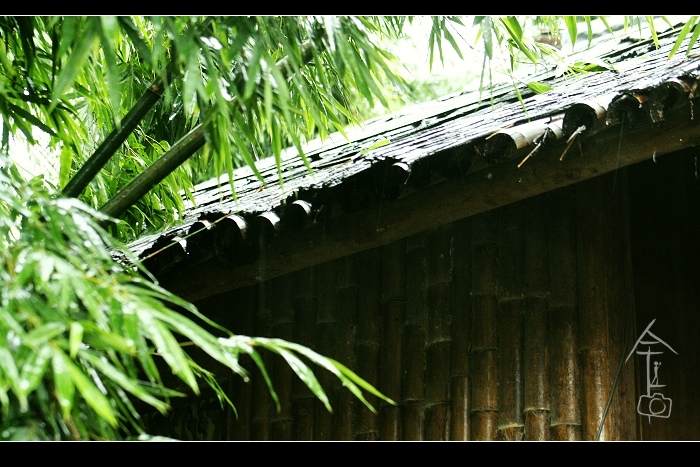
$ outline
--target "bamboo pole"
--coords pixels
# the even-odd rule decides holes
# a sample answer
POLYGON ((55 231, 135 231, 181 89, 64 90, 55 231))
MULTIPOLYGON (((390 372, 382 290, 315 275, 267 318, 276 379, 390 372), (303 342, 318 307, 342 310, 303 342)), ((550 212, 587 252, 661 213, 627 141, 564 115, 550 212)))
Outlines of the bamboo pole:
POLYGON ((525 261, 524 256, 525 244, 523 224, 523 203, 516 203, 498 209, 499 232, 498 239, 498 279, 499 283, 498 294, 499 299, 497 325, 499 362, 498 406, 499 412, 498 431, 497 436, 499 440, 522 440, 524 427, 522 354, 523 338, 523 295, 525 284, 525 261))
MULTIPOLYGON (((336 294, 336 275, 340 260, 336 260, 321 264, 316 267, 316 285, 317 303, 315 336, 316 342, 315 350, 321 354, 332 358, 336 356, 337 326, 335 310, 337 305, 336 294)), ((314 440, 333 440, 333 421, 332 416, 321 402, 316 399, 315 403, 314 440)), ((332 376, 327 371, 317 374, 318 381, 329 396, 333 396, 332 390, 334 382, 332 376)))
POLYGON ((426 280, 426 258, 425 237, 423 233, 406 238, 406 308, 405 312, 403 352, 402 360, 404 364, 402 425, 403 439, 408 440, 422 440, 424 436, 424 418, 426 371, 426 329, 427 325, 426 280))
POLYGON ((580 377, 578 358, 578 333, 576 243, 575 192, 573 188, 565 188, 547 195, 550 222, 548 232, 549 251, 550 305, 549 313, 550 335, 549 343, 550 357, 551 416, 550 436, 552 440, 581 440, 580 377))
POLYGON ((452 320, 451 297, 451 285, 453 264, 452 249, 452 229, 450 225, 430 231, 426 235, 426 284, 427 311, 426 372, 425 397, 426 401, 425 422, 425 437, 429 440, 448 440, 450 424, 450 387, 451 365, 451 324, 452 320))
MULTIPOLYGON (((316 302, 315 280, 316 276, 316 268, 306 268, 295 275, 296 279, 294 291, 294 309, 295 313, 294 328, 294 342, 313 349, 315 342, 316 302)), ((301 441, 313 440, 314 434, 314 409, 315 397, 302 381, 298 378, 294 378, 292 389, 292 396, 293 436, 294 440, 301 441)))
MULTIPOLYGON (((402 327, 405 315, 405 293, 406 287, 405 276, 405 240, 399 240, 382 248, 382 303, 381 336, 382 348, 380 359, 380 391, 396 402, 402 401, 402 378, 403 372, 402 349, 402 327)), ((382 400, 379 409, 379 439, 384 440, 402 440, 401 419, 401 407, 390 405, 382 400)))
POLYGON ((609 279, 612 290, 617 292, 610 296, 611 313, 608 318, 608 352, 610 376, 613 380, 612 396, 610 409, 607 415, 610 419, 612 439, 633 440, 639 439, 636 422, 637 414, 633 409, 637 404, 635 392, 635 366, 622 364, 634 340, 635 302, 634 286, 631 271, 633 271, 631 252, 632 244, 630 236, 630 217, 628 200, 629 196, 627 169, 617 174, 616 188, 613 194, 614 202, 609 205, 611 221, 609 225, 613 233, 607 244, 610 269, 609 279), (619 377, 617 372, 621 363, 619 377), (618 378, 616 384, 614 378, 618 378))
MULTIPOLYGON (((263 441, 269 440, 270 430, 269 432, 271 412, 274 411, 274 405, 264 378, 258 373, 253 380, 253 412, 251 434, 251 439, 263 441)), ((257 305, 257 309, 255 317, 255 335, 262 336, 271 336, 270 321, 271 320, 270 311, 267 307, 266 283, 261 283, 256 287, 258 295, 257 305)), ((270 353, 262 353, 261 358, 266 369, 270 367, 272 361, 270 353)))
MULTIPOLYGON (((335 311, 337 326, 335 359, 350 368, 357 368, 356 346, 358 319, 358 298, 359 294, 357 278, 358 274, 357 261, 357 254, 342 259, 338 276, 337 302, 335 311)), ((357 399, 337 378, 334 382, 334 402, 333 426, 333 440, 352 440, 354 436, 354 428, 357 399)))
POLYGON ((471 258, 470 254, 471 234, 471 220, 467 218, 453 223, 453 247, 452 300, 451 304, 452 314, 451 388, 450 395, 451 400, 450 431, 450 440, 465 441, 469 439, 469 419, 470 367, 469 352, 471 297, 471 258))
POLYGON ((146 91, 120 122, 120 126, 112 131, 62 190, 63 195, 69 197, 78 197, 133 131, 144 117, 162 96, 163 88, 163 78, 158 78, 146 91))
MULTIPOLYGON (((270 280, 266 289, 268 303, 271 310, 271 337, 292 341, 293 336, 294 311, 293 304, 294 273, 270 280)), ((272 415, 271 419, 270 440, 292 440, 292 380, 294 374, 291 368, 283 358, 276 357, 270 370, 271 376, 280 404, 280 410, 272 415)))
POLYGON ((497 312, 498 308, 497 291, 498 278, 497 273, 498 251, 497 236, 498 219, 494 210, 472 217, 472 271, 478 270, 480 274, 472 274, 472 281, 471 371, 473 381, 470 408, 471 440, 495 440, 498 422, 498 367, 497 312))
MULTIPOLYGON (((379 388, 380 368, 381 332, 381 264, 382 254, 381 249, 377 248, 358 254, 358 317, 356 347, 357 359, 357 374, 374 386, 379 388)), ((375 440, 379 439, 378 417, 363 404, 356 404, 357 408, 354 440, 375 440)), ((376 408, 379 401, 376 396, 368 396, 368 401, 376 408)))
MULTIPOLYGON (((215 307, 211 304, 203 305, 196 304, 200 310, 217 310, 220 314, 221 318, 206 314, 216 322, 227 325, 231 323, 229 329, 239 334, 248 335, 255 335, 255 311, 257 307, 257 286, 249 286, 230 293, 215 297, 219 300, 215 307), (240 312, 233 312, 233 303, 240 312)), ((253 384, 239 377, 233 377, 231 386, 230 397, 236 409, 235 411, 227 405, 227 440, 250 440, 253 414, 253 384)), ((248 359, 243 359, 241 363, 250 373, 253 381, 262 376, 256 373, 253 362, 248 359)))
POLYGON ((547 233, 549 229, 547 213, 547 196, 539 196, 523 202, 527 215, 525 221, 525 269, 526 287, 523 322, 523 377, 525 440, 550 440, 550 430, 549 339, 548 304, 549 288, 548 251, 547 233))
MULTIPOLYGON (((609 218, 607 207, 611 201, 612 179, 606 176, 593 179, 576 187, 577 201, 577 248, 579 313, 580 333, 579 351, 581 358, 582 380, 582 436, 584 440, 593 440, 597 437, 603 416, 605 405, 611 389, 611 380, 608 374, 608 332, 607 323, 610 310, 609 297, 616 292, 608 284, 608 263, 610 259, 606 254, 606 246, 610 239, 608 223, 615 221, 609 218)), ((610 419, 606 418, 600 434, 600 440, 610 439, 610 419)))
POLYGON ((102 213, 114 217, 118 217, 136 202, 205 144, 204 131, 204 125, 198 125, 175 144, 171 148, 109 200, 99 209, 102 213))

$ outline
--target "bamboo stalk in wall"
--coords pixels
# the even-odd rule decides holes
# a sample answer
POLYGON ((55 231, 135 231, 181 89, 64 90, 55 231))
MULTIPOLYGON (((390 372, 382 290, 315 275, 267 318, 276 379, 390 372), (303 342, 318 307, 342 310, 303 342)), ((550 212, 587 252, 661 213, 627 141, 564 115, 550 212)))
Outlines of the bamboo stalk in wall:
POLYGON ((523 203, 516 203, 498 209, 499 221, 498 278, 499 282, 498 293, 499 297, 497 325, 498 331, 499 369, 498 401, 499 405, 499 424, 497 438, 501 440, 522 440, 524 427, 522 355, 523 336, 522 332, 523 296, 525 281, 524 273, 525 261, 524 257, 525 243, 523 227, 523 203))
MULTIPOLYGON (((315 326, 311 325, 316 321, 315 268, 307 268, 296 273, 296 281, 294 293, 295 320, 294 325, 294 342, 301 344, 310 348, 314 348, 315 340, 315 326)), ((297 440, 313 440, 314 432, 314 411, 315 397, 302 381, 297 377, 293 378, 292 390, 293 438, 297 440)))
POLYGON ((525 440, 549 440, 550 436, 549 333, 549 323, 548 319, 549 305, 548 299, 549 291, 549 282, 547 234, 549 230, 547 212, 547 198, 540 196, 523 201, 526 214, 524 239, 525 243, 525 274, 526 282, 523 323, 523 376, 525 440))
POLYGON ((605 183, 608 177, 602 176, 577 185, 577 244, 578 288, 580 333, 579 350, 581 358, 582 378, 582 436, 584 440, 594 440, 600 432, 600 440, 610 439, 610 421, 608 417, 601 426, 605 405, 611 389, 611 380, 608 374, 608 330, 607 323, 610 310, 609 296, 618 292, 610 287, 608 281, 610 259, 603 254, 610 239, 608 225, 615 220, 610 218, 607 207, 611 201, 612 186, 605 183))
POLYGON ((425 378, 425 359, 427 306, 426 301, 426 275, 425 234, 419 234, 406 238, 406 261, 409 266, 406 272, 406 303, 402 360, 404 364, 402 423, 403 438, 407 440, 422 440, 424 436, 425 378))
MULTIPOLYGON (((357 374, 374 386, 379 388, 380 361, 381 297, 382 293, 381 286, 381 249, 377 248, 358 254, 358 288, 361 292, 358 296, 359 304, 356 346, 357 358, 357 374)), ((356 404, 357 409, 354 439, 359 440, 375 440, 379 438, 378 417, 362 404, 356 404)), ((379 401, 377 397, 369 395, 367 399, 376 409, 379 401)))
MULTIPOLYGON (((270 280, 267 287, 268 299, 268 305, 271 311, 271 333, 273 337, 291 341, 293 337, 294 312, 293 307, 293 290, 295 279, 295 273, 270 280)), ((270 440, 292 440, 292 389, 293 371, 283 358, 275 356, 271 370, 274 387, 280 403, 280 410, 272 413, 271 419, 270 440)))
MULTIPOLYGON (((317 308, 316 315, 316 343, 315 350, 322 355, 331 357, 335 356, 337 339, 336 334, 337 330, 336 315, 336 277, 339 259, 331 262, 321 264, 316 267, 317 308)), ((332 416, 321 402, 316 399, 315 404, 314 440, 333 440, 333 425, 332 416)), ((334 382, 334 378, 327 372, 319 372, 317 375, 319 382, 331 398, 334 382)))
POLYGON ((453 264, 452 252, 453 246, 452 227, 449 225, 426 233, 426 244, 427 262, 426 267, 428 326, 426 349, 426 365, 427 375, 425 389, 426 406, 425 413, 425 439, 430 440, 448 440, 450 424, 451 328, 452 317, 451 302, 451 284, 453 264))
MULTIPOLYGON (((336 307, 336 316, 337 326, 336 335, 337 339, 335 352, 333 354, 334 358, 350 368, 357 368, 356 347, 358 316, 358 308, 357 255, 351 255, 340 260, 341 265, 338 275, 338 283, 336 307)), ((354 417, 357 400, 337 378, 333 389, 334 399, 333 410, 333 440, 352 440, 354 436, 354 417)))
POLYGON ((451 369, 451 384, 450 439, 454 440, 465 441, 469 439, 469 406, 470 380, 469 374, 470 363, 469 356, 470 318, 471 300, 470 296, 471 286, 471 258, 470 254, 471 236, 471 219, 464 219, 453 224, 453 265, 451 295, 452 322, 451 329, 452 334, 451 369))
POLYGON ((498 359, 497 316, 498 308, 497 291, 498 279, 497 274, 498 254, 497 235, 498 219, 495 210, 472 217, 472 270, 480 273, 472 273, 472 314, 470 349, 472 382, 470 419, 471 427, 471 440, 495 440, 498 422, 498 359))
POLYGON ((577 295, 575 192, 573 187, 558 190, 554 193, 548 195, 549 227, 548 231, 550 284, 549 332, 551 405, 551 422, 550 434, 552 440, 581 440, 580 389, 580 373, 578 359, 578 318, 577 295))
POLYGON ((607 205, 609 221, 607 225, 611 232, 607 242, 607 251, 606 256, 610 258, 608 279, 611 290, 616 291, 609 296, 610 311, 608 318, 608 354, 609 376, 614 383, 618 367, 622 363, 620 375, 616 386, 610 386, 613 393, 610 409, 607 415, 611 424, 611 438, 618 440, 637 440, 636 411, 631 408, 636 407, 634 365, 625 365, 624 361, 635 339, 633 330, 634 320, 634 294, 632 276, 632 266, 630 242, 627 177, 627 168, 607 177, 608 187, 615 185, 614 191, 610 187, 610 201, 607 205))
MULTIPOLYGON (((253 405, 251 437, 252 440, 269 440, 270 419, 273 409, 273 403, 269 390, 265 381, 258 372, 253 380, 253 405)), ((257 310, 255 316, 255 329, 256 335, 267 337, 271 336, 270 321, 270 311, 267 307, 266 294, 266 283, 262 283, 257 286, 258 295, 257 310)), ((270 368, 272 357, 268 352, 261 352, 261 358, 266 368, 270 368)))
MULTIPOLYGON (((381 369, 379 390, 384 394, 399 404, 402 400, 402 377, 403 373, 402 352, 402 326, 405 315, 405 240, 400 240, 382 248, 382 315, 381 330, 382 348, 380 364, 381 369)), ((402 440, 401 407, 390 405, 382 400, 379 410, 379 439, 384 440, 402 440)))
MULTIPOLYGON (((253 409, 253 385, 237 376, 232 378, 231 390, 228 394, 236 409, 237 415, 231 408, 227 406, 227 419, 228 429, 227 440, 251 440, 251 425, 253 409)), ((256 310, 257 296, 257 286, 248 286, 235 292, 236 301, 231 300, 230 294, 224 295, 223 299, 218 306, 226 310, 231 317, 232 323, 229 329, 237 334, 248 335, 254 335, 255 315, 252 311, 256 310), (235 303, 241 312, 233 312, 231 303, 235 303)), ((253 362, 249 359, 242 359, 241 363, 250 373, 253 379, 258 379, 261 375, 257 374, 253 362)), ((216 320, 223 323, 224 321, 216 320)))

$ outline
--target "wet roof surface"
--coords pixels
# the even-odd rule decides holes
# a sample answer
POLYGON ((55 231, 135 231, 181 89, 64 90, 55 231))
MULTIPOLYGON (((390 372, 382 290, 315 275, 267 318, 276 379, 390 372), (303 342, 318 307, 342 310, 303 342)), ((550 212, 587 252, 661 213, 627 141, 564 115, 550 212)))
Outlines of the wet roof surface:
POLYGON ((201 183, 193 191, 196 206, 190 204, 180 225, 137 240, 129 246, 138 255, 145 257, 173 242, 179 245, 176 263, 186 256, 200 254, 204 237, 223 218, 233 219, 244 232, 248 222, 264 222, 282 232, 286 225, 323 221, 324 216, 341 215, 379 199, 399 197, 442 179, 461 175, 495 163, 524 163, 523 156, 551 139, 571 138, 574 133, 593 132, 597 127, 616 124, 640 110, 638 117, 653 120, 663 119, 663 110, 679 95, 694 99, 700 68, 700 45, 696 44, 689 56, 682 52, 667 60, 675 39, 673 34, 659 36, 660 46, 657 51, 652 41, 637 42, 610 40, 604 44, 608 52, 601 57, 613 65, 613 70, 577 76, 556 76, 553 70, 531 76, 532 80, 546 83, 554 89, 543 94, 521 89, 523 103, 519 101, 513 88, 508 86, 494 89, 491 95, 467 92, 452 95, 366 122, 363 128, 348 131, 349 140, 336 133, 322 142, 315 140, 305 146, 310 171, 294 149, 286 151, 280 168, 284 183, 280 184, 278 171, 272 158, 257 163, 263 182, 247 167, 234 171, 235 198, 226 177, 201 183))

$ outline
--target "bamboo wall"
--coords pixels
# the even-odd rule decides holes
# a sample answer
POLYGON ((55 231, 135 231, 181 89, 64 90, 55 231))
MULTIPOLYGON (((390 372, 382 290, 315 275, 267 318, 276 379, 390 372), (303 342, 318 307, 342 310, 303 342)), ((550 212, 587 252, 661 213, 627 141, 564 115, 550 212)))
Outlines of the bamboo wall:
MULTIPOLYGON (((267 440, 582 440, 603 439, 637 439, 634 365, 624 365, 615 385, 618 363, 625 352, 625 325, 633 300, 624 171, 506 206, 381 247, 200 302, 199 307, 239 333, 279 337, 296 341, 344 363, 399 404, 395 406, 371 398, 378 411, 375 416, 327 373, 317 372, 335 410, 330 415, 278 358, 265 357, 282 407, 277 413, 258 373, 249 384, 234 379, 228 386, 238 411, 238 420, 230 409, 217 419, 198 422, 204 427, 186 432, 184 438, 267 440), (600 422, 609 399, 611 403, 604 424, 600 422)), ((195 417, 191 403, 184 412, 176 410, 160 434, 178 436, 171 428, 184 425, 178 418, 195 417)), ((208 406, 199 412, 207 419, 214 409, 208 406)))

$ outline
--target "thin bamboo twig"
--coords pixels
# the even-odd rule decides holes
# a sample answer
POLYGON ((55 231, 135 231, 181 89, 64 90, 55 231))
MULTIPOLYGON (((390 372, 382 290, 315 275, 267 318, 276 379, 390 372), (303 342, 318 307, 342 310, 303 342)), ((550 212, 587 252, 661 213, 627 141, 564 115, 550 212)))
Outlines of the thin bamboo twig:
POLYGON ((563 161, 563 159, 566 154, 570 148, 574 141, 582 132, 586 130, 586 125, 581 125, 583 126, 578 127, 576 131, 571 135, 567 141, 568 144, 562 153, 560 157, 560 161, 563 161))

